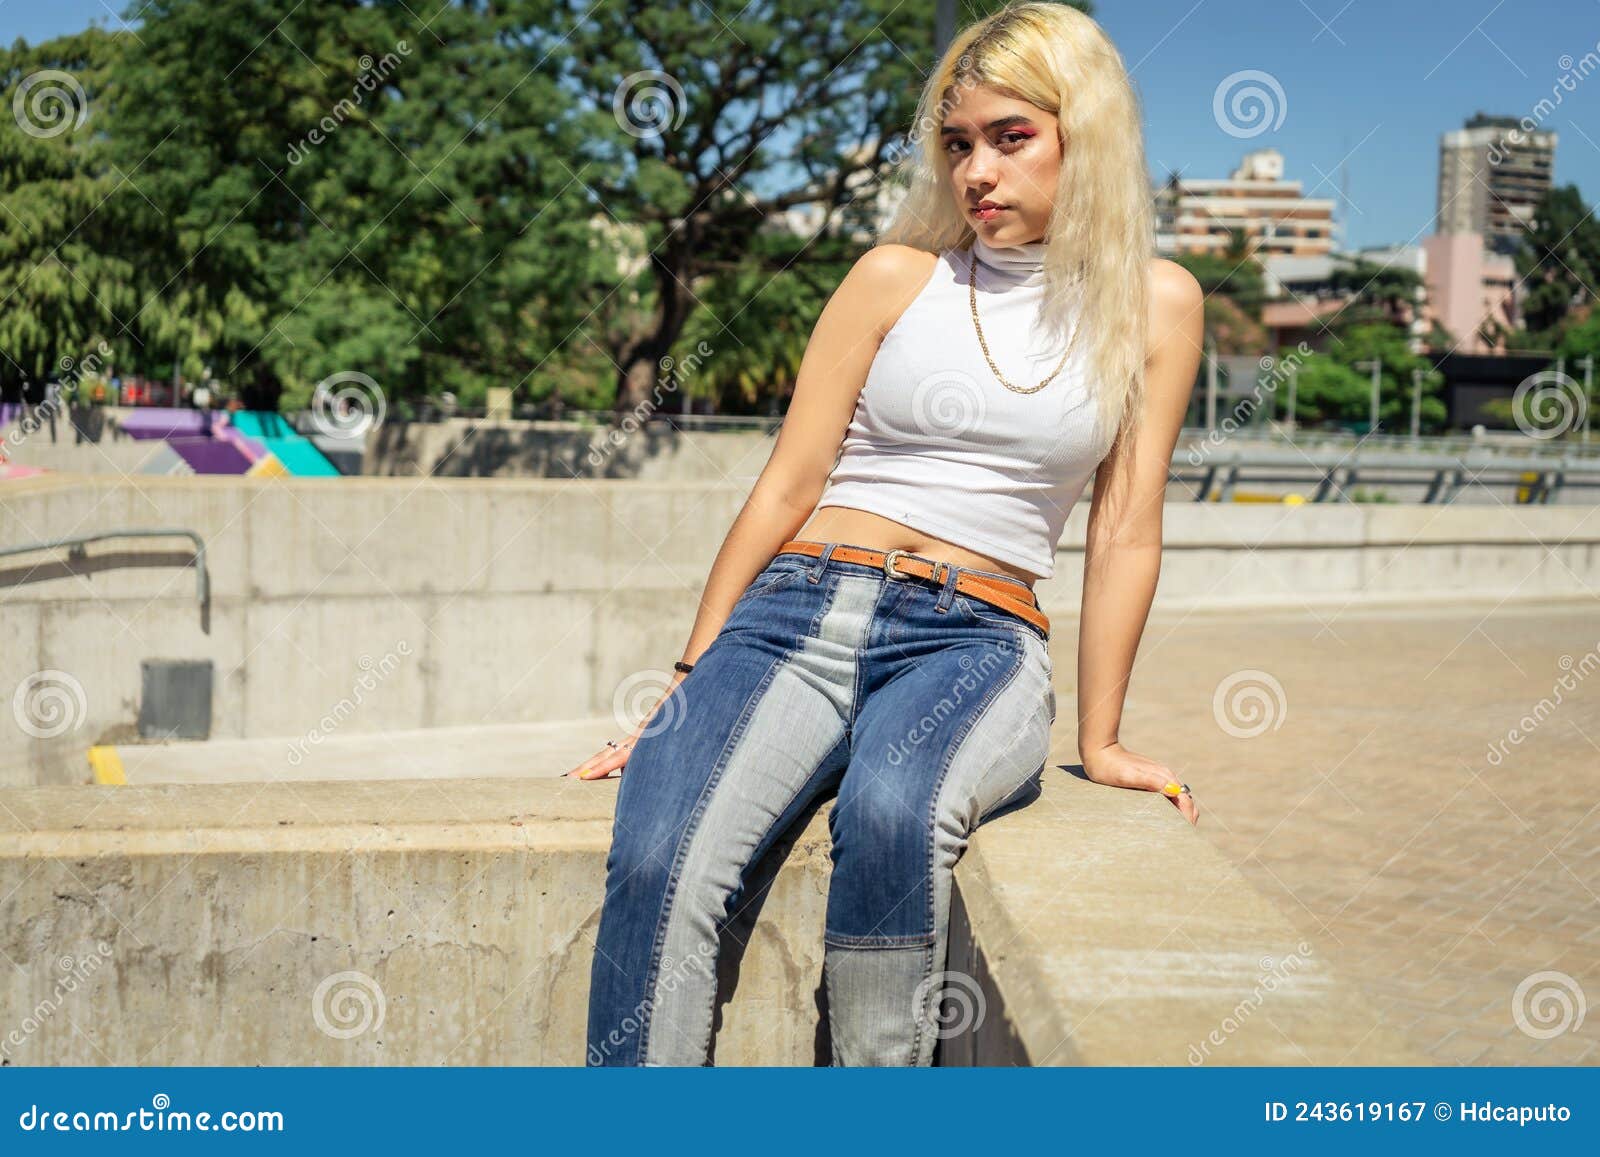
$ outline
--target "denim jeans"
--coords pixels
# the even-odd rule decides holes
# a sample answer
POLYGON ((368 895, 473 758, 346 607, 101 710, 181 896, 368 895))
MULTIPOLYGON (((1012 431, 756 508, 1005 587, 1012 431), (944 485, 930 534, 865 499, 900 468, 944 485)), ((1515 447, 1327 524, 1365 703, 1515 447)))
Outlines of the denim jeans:
POLYGON ((838 792, 829 820, 832 845, 822 966, 834 1065, 929 1065, 935 1048, 954 867, 975 827, 1002 809, 1036 798, 1056 711, 1047 634, 1021 617, 955 591, 957 568, 944 568, 941 583, 831 558, 832 542, 820 557, 780 552, 742 594, 716 638, 654 714, 623 769, 606 869, 605 896, 591 971, 587 1061, 588 1065, 706 1065, 712 1036, 719 932, 737 910, 751 868, 823 792, 838 792))

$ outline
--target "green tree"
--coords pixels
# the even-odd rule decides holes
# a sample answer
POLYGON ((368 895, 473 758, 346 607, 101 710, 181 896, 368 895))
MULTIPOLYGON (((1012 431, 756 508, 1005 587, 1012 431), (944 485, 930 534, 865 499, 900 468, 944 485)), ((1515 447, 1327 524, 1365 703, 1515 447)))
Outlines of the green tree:
MULTIPOLYGON (((701 300, 698 284, 709 273, 743 277, 758 297, 787 269, 754 239, 772 217, 796 206, 820 204, 847 226, 862 223, 890 163, 897 134, 910 124, 925 64, 933 59, 931 13, 895 0, 801 0, 789 3, 714 3, 685 6, 603 5, 592 9, 550 61, 610 131, 597 130, 584 158, 596 166, 588 182, 609 213, 642 226, 647 282, 637 288, 651 310, 651 320, 609 350, 617 367, 619 407, 629 407, 644 396, 701 300)), ((724 313, 708 324, 732 329, 711 342, 726 351, 759 331, 724 313)))
MULTIPOLYGON (((66 349, 108 334, 138 369, 196 373, 206 364, 256 406, 302 401, 330 373, 361 371, 397 400, 449 389, 469 405, 491 384, 516 385, 525 399, 628 405, 656 381, 662 360, 688 337, 719 351, 685 387, 727 405, 758 405, 761 394, 788 389, 817 312, 859 250, 933 50, 930 14, 890 0, 661 6, 453 0, 428 13, 399 0, 140 0, 137 33, 88 33, 0 57, 6 98, 39 69, 61 69, 81 85, 91 114, 85 127, 59 137, 0 140, 1 349, 11 378, 39 375, 66 349), (827 224, 814 239, 772 230, 787 209, 821 204, 827 224)), ((999 5, 967 4, 967 19, 999 5)))
POLYGON ((517 5, 517 13, 451 4, 424 21, 402 4, 307 0, 287 13, 273 0, 153 0, 143 11, 137 52, 118 105, 118 143, 124 155, 161 157, 139 191, 178 236, 172 284, 203 302, 216 323, 192 335, 226 376, 291 388, 298 401, 315 381, 335 372, 359 370, 399 397, 452 388, 470 395, 489 382, 515 383, 535 369, 582 319, 579 301, 600 264, 592 206, 564 160, 578 149, 569 99, 511 35, 526 21, 555 22, 560 5, 517 5))
POLYGON ((1577 186, 1571 185, 1549 189, 1537 205, 1531 225, 1524 234, 1514 258, 1519 277, 1528 288, 1522 310, 1527 329, 1533 333, 1551 330, 1559 325, 1573 306, 1592 303, 1600 270, 1600 223, 1595 222, 1592 210, 1584 204, 1577 186))
POLYGON ((1325 355, 1344 372, 1322 372, 1314 398, 1316 406, 1325 418, 1363 426, 1370 421, 1371 370, 1366 364, 1375 359, 1381 362, 1379 385, 1379 424, 1381 433, 1409 433, 1413 398, 1413 370, 1421 371, 1420 428, 1425 433, 1442 429, 1447 419, 1447 409, 1440 395, 1444 379, 1427 358, 1412 351, 1405 331, 1382 322, 1347 327, 1325 355))
POLYGON ((1374 261, 1358 255, 1334 254, 1335 266, 1329 283, 1336 292, 1348 294, 1351 300, 1340 312, 1338 324, 1346 327, 1361 326, 1383 321, 1398 328, 1409 323, 1423 289, 1423 278, 1416 270, 1374 261))
POLYGON ((39 383, 65 373, 105 341, 122 360, 139 360, 139 339, 122 333, 117 318, 131 312, 138 299, 139 268, 113 247, 119 231, 115 212, 107 210, 128 178, 107 162, 106 119, 112 93, 109 79, 116 50, 113 36, 93 30, 30 47, 21 43, 0 52, 0 100, 17 121, 0 134, 0 385, 13 397, 25 381, 39 383))

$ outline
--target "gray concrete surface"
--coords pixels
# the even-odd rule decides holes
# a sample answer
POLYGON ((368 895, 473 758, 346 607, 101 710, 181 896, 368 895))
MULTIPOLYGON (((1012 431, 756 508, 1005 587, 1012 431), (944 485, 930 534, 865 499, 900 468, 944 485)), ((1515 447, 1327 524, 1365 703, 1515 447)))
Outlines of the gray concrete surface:
MULTIPOLYGON (((1430 606, 1326 606, 1314 610, 1160 613, 1148 623, 1130 685, 1121 733, 1125 745, 1170 767, 1194 792, 1202 810, 1198 833, 1280 908, 1337 971, 1354 979, 1396 1028, 1436 1064, 1513 1065, 1600 1064, 1600 665, 1600 596, 1538 604, 1491 600, 1430 606)), ((1077 630, 1066 623, 1053 640, 1062 720, 1075 714, 1077 630)))
MULTIPOLYGON (((681 651, 710 562, 747 494, 745 486, 573 480, 41 478, 10 481, 0 493, 0 542, 19 543, 121 526, 193 528, 206 542, 213 589, 205 614, 197 603, 191 551, 184 539, 98 543, 77 566, 60 550, 0 562, 9 645, 0 651, 0 686, 10 692, 43 674, 63 686, 64 724, 0 730, 0 784, 79 782, 88 746, 127 740, 137 719, 141 659, 210 658, 216 666, 212 735, 217 738, 302 737, 334 717, 341 735, 446 726, 544 722, 609 714, 643 682, 664 679, 681 651)), ((1591 508, 1225 506, 1173 503, 1164 512, 1167 543, 1156 606, 1168 609, 1479 596, 1531 601, 1581 592, 1600 570, 1600 516, 1591 508)), ((1086 504, 1069 518, 1053 577, 1038 588, 1042 604, 1057 622, 1077 613, 1086 504)))
MULTIPOLYGON (((0 961, 0 1055, 15 1064, 582 1064, 588 979, 618 780, 524 779, 0 789, 0 961)), ((1092 784, 1052 767, 1039 800, 981 827, 957 868, 958 915, 946 988, 968 1011, 944 1029, 940 1058, 948 1063, 1015 1064, 1193 1063, 1242 1064, 1416 1063, 1419 1059, 1329 961, 1161 798, 1092 784)), ((820 957, 829 865, 826 800, 774 852, 730 932, 722 962, 715 1063, 812 1065, 828 1059, 820 957)))
POLYGON ((333 734, 312 744, 306 736, 232 740, 131 743, 111 746, 120 775, 108 782, 139 785, 165 783, 293 782, 316 780, 515 778, 558 775, 598 751, 608 737, 620 740, 624 734, 610 716, 547 723, 489 725, 398 730, 369 734, 333 734))

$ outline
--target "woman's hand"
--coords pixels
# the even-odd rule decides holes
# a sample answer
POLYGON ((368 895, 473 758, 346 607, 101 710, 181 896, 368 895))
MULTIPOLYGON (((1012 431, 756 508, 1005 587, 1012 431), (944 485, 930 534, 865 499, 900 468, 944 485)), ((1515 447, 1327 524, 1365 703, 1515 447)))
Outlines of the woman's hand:
POLYGON ((1085 773, 1094 783, 1160 792, 1193 824, 1197 825, 1198 813, 1193 794, 1165 795, 1163 790, 1167 785, 1181 782, 1165 765, 1126 749, 1118 741, 1081 754, 1085 773))
POLYGON ((612 770, 617 770, 620 776, 621 770, 628 760, 634 745, 680 682, 686 677, 684 672, 676 672, 666 691, 652 709, 617 747, 606 746, 562 775, 582 779, 593 779, 606 778, 612 770))

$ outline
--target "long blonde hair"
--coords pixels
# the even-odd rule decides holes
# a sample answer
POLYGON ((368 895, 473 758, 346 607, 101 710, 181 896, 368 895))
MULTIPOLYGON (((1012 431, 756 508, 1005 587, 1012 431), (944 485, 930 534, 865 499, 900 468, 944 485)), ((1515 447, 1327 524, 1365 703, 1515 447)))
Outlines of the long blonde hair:
POLYGON ((907 191, 878 243, 898 243, 937 253, 970 244, 975 234, 951 189, 940 132, 944 116, 963 90, 982 84, 1049 111, 1058 119, 1062 161, 1045 240, 1045 279, 1039 321, 1059 343, 1085 337, 1106 452, 1118 435, 1129 440, 1136 434, 1143 396, 1149 262, 1154 255, 1154 213, 1145 160, 1139 104, 1119 53, 1097 23, 1079 10, 1060 4, 1030 0, 1011 5, 959 31, 924 86, 916 113, 921 147, 910 150, 899 166, 907 191))

